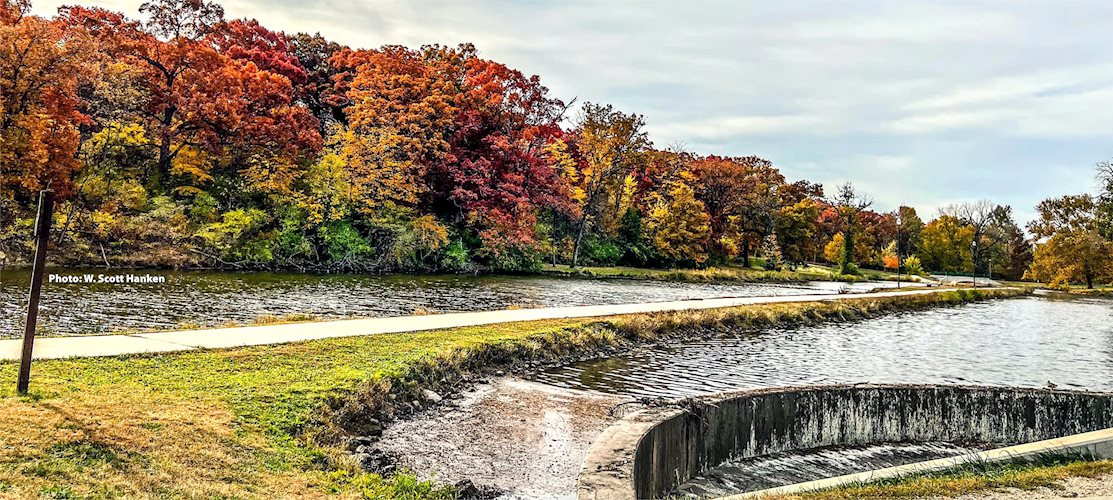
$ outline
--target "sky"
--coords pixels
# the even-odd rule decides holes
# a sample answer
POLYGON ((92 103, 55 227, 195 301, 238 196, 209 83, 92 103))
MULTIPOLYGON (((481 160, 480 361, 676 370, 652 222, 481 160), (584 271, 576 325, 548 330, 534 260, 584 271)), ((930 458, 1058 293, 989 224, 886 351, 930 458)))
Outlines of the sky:
MULTIPOLYGON (((698 154, 755 155, 772 160, 790 180, 822 181, 830 193, 845 180, 873 198, 875 210, 888 211, 900 205, 914 205, 925 220, 950 203, 987 199, 1012 206, 1021 225, 1034 216, 1034 205, 1044 198, 1095 190, 1094 163, 1113 159, 1113 2, 1107 0, 915 2, 897 1, 541 0, 224 0, 226 18, 252 17, 274 30, 317 33, 351 47, 475 43, 481 56, 539 76, 557 98, 609 104, 645 116, 656 147, 681 146, 698 154)), ((78 3, 106 7, 137 18, 140 0, 86 0, 78 3)), ((49 15, 67 1, 33 0, 35 13, 49 15)))

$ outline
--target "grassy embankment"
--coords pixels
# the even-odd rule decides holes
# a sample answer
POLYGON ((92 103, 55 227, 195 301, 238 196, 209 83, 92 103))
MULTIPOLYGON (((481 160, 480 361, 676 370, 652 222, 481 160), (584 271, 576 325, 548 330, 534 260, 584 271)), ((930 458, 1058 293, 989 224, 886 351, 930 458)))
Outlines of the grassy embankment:
POLYGON ((1070 477, 1098 477, 1113 473, 1113 460, 1087 461, 1078 461, 1065 458, 1050 458, 1044 461, 1028 464, 1011 463, 993 464, 970 464, 951 471, 918 475, 895 479, 855 485, 792 496, 769 497, 769 500, 777 500, 791 498, 814 500, 915 498, 950 497, 992 490, 1011 489, 1025 491, 1031 491, 1042 487, 1056 489, 1060 482, 1070 477))
POLYGON ((851 298, 836 302, 768 305, 585 319, 538 321, 405 334, 391 334, 222 350, 128 357, 42 361, 34 364, 31 396, 14 395, 15 363, 0 363, 0 404, 0 497, 76 497, 240 498, 337 495, 341 497, 404 498, 450 498, 452 491, 402 474, 387 479, 360 471, 345 452, 347 436, 365 433, 376 424, 371 417, 387 420, 424 404, 420 389, 429 388, 445 393, 466 384, 472 375, 483 370, 524 368, 617 349, 667 337, 706 334, 725 327, 749 329, 832 320, 846 320, 1019 293, 1005 290, 956 290, 934 294, 881 299, 851 298))
MULTIPOLYGON (((888 272, 873 270, 862 270, 860 275, 839 274, 837 267, 810 264, 793 270, 770 271, 763 269, 761 259, 753 259, 751 267, 731 265, 701 269, 675 269, 671 270, 629 267, 582 267, 572 268, 566 265, 545 265, 540 272, 544 274, 563 276, 609 278, 646 279, 666 281, 708 282, 797 283, 811 281, 828 281, 861 282, 876 280, 896 280, 896 274, 888 272)), ((902 275, 902 280, 916 280, 916 276, 902 275)))

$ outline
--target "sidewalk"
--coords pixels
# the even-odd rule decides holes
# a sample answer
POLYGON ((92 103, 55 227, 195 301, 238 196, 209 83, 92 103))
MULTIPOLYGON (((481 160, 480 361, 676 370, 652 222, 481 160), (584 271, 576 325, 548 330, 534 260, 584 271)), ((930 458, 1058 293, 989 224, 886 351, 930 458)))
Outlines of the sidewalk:
MULTIPOLYGON (((740 305, 826 301, 854 298, 880 298, 901 295, 930 294, 939 290, 913 290, 855 294, 835 294, 704 299, 651 303, 546 308, 439 314, 435 315, 374 318, 290 324, 132 334, 42 338, 35 341, 34 359, 55 359, 73 357, 93 357, 151 353, 164 353, 198 349, 208 349, 277 344, 328 338, 410 332, 534 320, 607 316, 626 314, 728 307, 740 305)), ((21 352, 21 339, 0 340, 0 361, 18 360, 21 352)))

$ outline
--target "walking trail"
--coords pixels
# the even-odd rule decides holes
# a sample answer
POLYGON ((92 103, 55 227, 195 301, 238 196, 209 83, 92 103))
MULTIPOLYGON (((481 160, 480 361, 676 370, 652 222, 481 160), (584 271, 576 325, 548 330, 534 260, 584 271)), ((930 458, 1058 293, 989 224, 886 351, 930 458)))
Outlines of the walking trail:
MULTIPOLYGON (((855 294, 828 294, 760 297, 731 297, 664 302, 563 307, 440 314, 435 315, 373 318, 320 322, 131 334, 41 338, 35 340, 34 359, 49 359, 110 356, 278 344, 329 338, 411 332, 536 320, 595 317, 640 313, 720 308, 745 305, 829 301, 851 298, 880 298, 907 295, 938 293, 938 290, 919 289, 855 294)), ((0 340, 0 361, 20 359, 22 339, 0 340)))

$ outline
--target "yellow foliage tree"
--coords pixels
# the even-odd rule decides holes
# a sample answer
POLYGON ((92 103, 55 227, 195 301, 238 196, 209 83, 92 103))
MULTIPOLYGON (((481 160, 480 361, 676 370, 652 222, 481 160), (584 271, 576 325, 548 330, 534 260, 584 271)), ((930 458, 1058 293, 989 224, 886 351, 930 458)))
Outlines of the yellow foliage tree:
POLYGON ((933 271, 956 272, 970 272, 972 268, 972 244, 975 232, 973 227, 950 215, 943 215, 926 225, 922 232, 922 239, 921 256, 926 267, 933 271))
POLYGON ((421 179, 425 170, 421 163, 413 160, 411 155, 404 154, 411 140, 388 127, 363 128, 359 133, 351 131, 346 132, 343 140, 342 157, 351 173, 351 186, 356 209, 364 213, 372 213, 381 205, 411 206, 415 203, 424 185, 421 179))
POLYGON ((664 196, 658 197, 648 215, 646 225, 654 245, 660 256, 669 261, 703 263, 708 259, 707 244, 711 234, 710 218, 703 203, 695 198, 694 189, 682 182, 677 182, 664 196))
POLYGON ((1096 231, 1083 230, 1059 231, 1045 242, 1037 246, 1032 263, 1025 277, 1058 287, 1067 287, 1072 283, 1084 283, 1089 288, 1093 288, 1096 282, 1113 282, 1113 243, 1099 235, 1096 231))
POLYGON ((843 254, 845 251, 845 238, 842 232, 838 232, 824 248, 824 258, 831 263, 841 263, 843 254))

